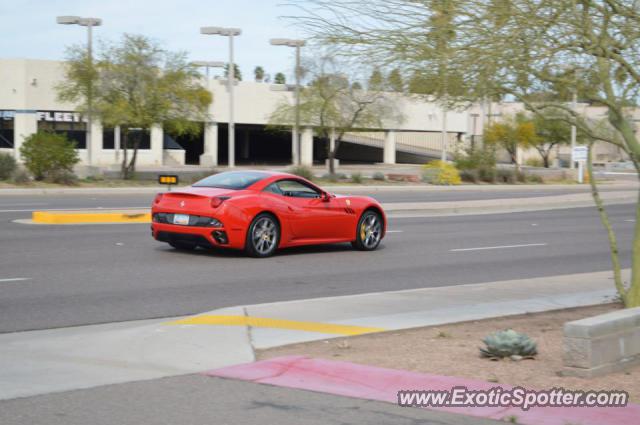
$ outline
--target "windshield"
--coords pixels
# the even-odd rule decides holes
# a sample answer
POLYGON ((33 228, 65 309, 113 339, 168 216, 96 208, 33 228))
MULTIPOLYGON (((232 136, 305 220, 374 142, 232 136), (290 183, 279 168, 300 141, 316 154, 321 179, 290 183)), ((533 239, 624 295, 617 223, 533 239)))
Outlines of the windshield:
POLYGON ((268 173, 251 171, 250 172, 240 171, 235 171, 231 172, 224 172, 207 177, 193 184, 192 187, 208 187, 230 189, 236 189, 234 190, 244 189, 261 180, 268 176, 268 173))

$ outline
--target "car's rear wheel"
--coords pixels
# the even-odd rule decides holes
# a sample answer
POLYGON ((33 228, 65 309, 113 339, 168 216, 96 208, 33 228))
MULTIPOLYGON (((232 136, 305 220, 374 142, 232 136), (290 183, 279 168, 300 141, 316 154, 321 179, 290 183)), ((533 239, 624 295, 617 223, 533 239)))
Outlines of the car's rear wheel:
POLYGON ((255 217, 250 226, 247 233, 247 237, 245 247, 247 254, 254 257, 267 257, 273 254, 277 248, 280 238, 280 228, 277 220, 273 215, 266 213, 262 213, 255 217))
POLYGON ((197 247, 196 243, 177 241, 171 241, 173 242, 169 242, 169 245, 178 250, 182 250, 189 251, 195 250, 197 247))
POLYGON ((378 246, 382 238, 383 226, 383 221, 381 216, 378 212, 371 210, 367 210, 362 215, 358 223, 356 231, 356 240, 352 242, 352 246, 356 249, 366 251, 375 250, 378 246))

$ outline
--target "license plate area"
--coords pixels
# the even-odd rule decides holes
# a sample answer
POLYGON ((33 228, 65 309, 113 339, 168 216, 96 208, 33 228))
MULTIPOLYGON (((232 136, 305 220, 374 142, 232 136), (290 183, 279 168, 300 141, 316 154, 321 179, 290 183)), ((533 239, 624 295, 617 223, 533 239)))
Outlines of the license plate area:
POLYGON ((173 219, 173 224, 178 225, 189 225, 189 222, 190 216, 185 214, 174 214, 173 219))

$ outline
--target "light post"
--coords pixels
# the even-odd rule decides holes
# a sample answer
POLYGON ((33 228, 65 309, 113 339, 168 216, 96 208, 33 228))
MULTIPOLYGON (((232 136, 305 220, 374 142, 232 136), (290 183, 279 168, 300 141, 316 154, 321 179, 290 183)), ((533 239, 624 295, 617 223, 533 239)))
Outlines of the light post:
MULTIPOLYGON (((92 48, 92 27, 102 26, 102 20, 98 18, 71 16, 57 16, 56 23, 64 25, 77 25, 87 27, 87 54, 90 71, 93 67, 92 48)), ((92 82, 90 77, 88 82, 87 105, 87 118, 86 141, 87 159, 90 166, 92 163, 91 131, 92 123, 92 82)))
POLYGON ((295 114, 294 135, 295 139, 293 161, 295 165, 301 165, 300 114, 300 80, 301 76, 300 67, 300 49, 306 44, 304 40, 288 39, 280 38, 270 39, 270 44, 276 46, 281 46, 294 47, 296 51, 295 78, 295 114))
POLYGON ((200 34, 211 35, 217 35, 229 37, 229 65, 227 74, 227 86, 229 93, 229 111, 228 134, 228 167, 235 167, 235 133, 234 110, 234 94, 235 74, 234 53, 233 38, 241 34, 241 29, 237 28, 211 27, 200 27, 200 34))

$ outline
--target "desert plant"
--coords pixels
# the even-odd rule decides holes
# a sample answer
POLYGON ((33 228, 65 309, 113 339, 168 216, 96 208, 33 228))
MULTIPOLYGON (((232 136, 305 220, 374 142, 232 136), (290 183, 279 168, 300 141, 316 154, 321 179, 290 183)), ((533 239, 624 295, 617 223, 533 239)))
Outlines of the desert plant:
POLYGON ((462 173, 462 177, 464 181, 476 182, 481 181, 490 183, 494 183, 496 179, 496 154, 495 147, 491 146, 484 146, 482 147, 471 147, 455 153, 454 158, 454 163, 457 169, 462 173))
POLYGON ((295 166, 295 167, 290 168, 289 173, 302 177, 308 180, 313 180, 313 174, 312 170, 308 167, 304 166, 295 166))
POLYGON ((511 329, 496 332, 485 337, 483 341, 486 347, 480 348, 481 356, 489 358, 502 358, 514 356, 531 357, 537 355, 537 348, 536 343, 525 334, 517 332, 511 329))
POLYGON ((43 180, 51 174, 65 171, 72 172, 72 168, 79 160, 74 143, 68 140, 64 135, 48 132, 38 132, 26 138, 24 142, 20 148, 20 152, 26 167, 32 174, 36 180, 43 180))
POLYGON ((385 177, 384 173, 380 172, 375 172, 372 177, 373 180, 380 181, 385 181, 385 177))
POLYGON ((0 180, 8 180, 13 174, 17 168, 17 164, 13 156, 9 154, 4 153, 0 153, 0 180))
POLYGON ((356 172, 351 174, 351 181, 352 183, 361 184, 363 181, 363 177, 361 173, 360 172, 356 172))
POLYGON ((461 178, 457 169, 454 165, 438 160, 424 165, 422 168, 423 171, 422 176, 423 181, 433 184, 442 185, 457 185, 461 183, 461 178))

